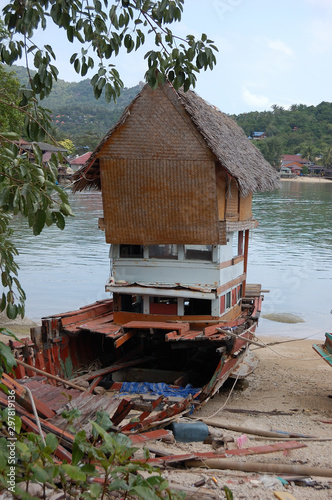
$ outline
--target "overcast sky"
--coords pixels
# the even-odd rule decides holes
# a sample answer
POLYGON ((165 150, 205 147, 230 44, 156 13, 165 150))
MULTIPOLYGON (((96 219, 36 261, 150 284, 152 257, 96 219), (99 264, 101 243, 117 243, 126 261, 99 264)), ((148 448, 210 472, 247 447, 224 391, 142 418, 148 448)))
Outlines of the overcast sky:
MULTIPOLYGON (((219 47, 218 61, 215 69, 199 75, 196 91, 199 95, 225 112, 238 114, 243 112, 269 110, 273 104, 287 107, 292 104, 316 105, 323 101, 332 102, 332 0, 185 0, 182 22, 173 25, 173 32, 181 36, 191 33, 199 37, 204 31, 219 47)), ((38 38, 38 43, 49 43, 54 47, 57 54, 57 65, 60 70, 59 78, 69 81, 76 81, 80 79, 70 66, 69 61, 71 54, 76 51, 69 44, 63 43, 65 36, 58 33, 56 28, 42 33, 38 38)), ((144 76, 146 65, 143 56, 147 48, 137 53, 124 54, 114 60, 126 87, 135 86, 144 76)), ((1 7, 8 2, 4 0, 0 0, 1 7)))

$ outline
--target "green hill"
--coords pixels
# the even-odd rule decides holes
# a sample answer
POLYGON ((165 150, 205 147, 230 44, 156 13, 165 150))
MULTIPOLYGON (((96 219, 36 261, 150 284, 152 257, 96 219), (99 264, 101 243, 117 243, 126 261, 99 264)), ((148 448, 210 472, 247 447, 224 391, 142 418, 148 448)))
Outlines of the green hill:
POLYGON ((288 111, 278 106, 273 106, 273 111, 256 112, 244 113, 233 117, 244 130, 247 136, 252 136, 253 132, 262 131, 266 132, 267 139, 255 142, 266 158, 272 164, 278 164, 278 159, 283 154, 295 154, 300 153, 314 160, 316 156, 324 155, 332 145, 332 103, 328 102, 323 102, 316 106, 307 106, 303 104, 293 104, 288 111))
MULTIPOLYGON (((271 111, 243 113, 231 116, 244 130, 247 136, 251 136, 253 132, 262 131, 267 133, 267 139, 254 141, 255 145, 261 150, 267 160, 273 165, 279 165, 281 154, 294 154, 298 153, 315 157, 319 155, 325 155, 329 148, 331 155, 332 137, 332 103, 323 102, 316 106, 307 106, 303 104, 293 104, 288 111, 279 106, 274 106, 271 111)), ((118 99, 117 103, 106 103, 103 95, 99 100, 95 99, 89 79, 70 83, 60 79, 56 82, 50 96, 43 100, 43 105, 52 111, 56 136, 59 140, 69 138, 78 146, 88 146, 91 150, 119 118, 123 110, 139 92, 142 83, 132 88, 125 88, 118 99)), ((27 77, 25 68, 20 66, 14 66, 8 69, 16 71, 18 78, 23 85, 27 85, 27 77)))
MULTIPOLYGON (((132 88, 124 88, 116 103, 113 102, 107 103, 102 95, 98 101, 94 96, 89 78, 79 82, 68 82, 59 79, 54 85, 51 95, 42 101, 42 105, 52 111, 53 121, 55 128, 55 134, 58 140, 69 138, 78 146, 86 145, 91 149, 95 146, 117 120, 120 117, 123 110, 132 100, 140 90, 142 83, 132 88)), ((22 85, 27 85, 28 81, 25 68, 20 66, 11 66, 10 70, 16 72, 18 78, 22 85)))

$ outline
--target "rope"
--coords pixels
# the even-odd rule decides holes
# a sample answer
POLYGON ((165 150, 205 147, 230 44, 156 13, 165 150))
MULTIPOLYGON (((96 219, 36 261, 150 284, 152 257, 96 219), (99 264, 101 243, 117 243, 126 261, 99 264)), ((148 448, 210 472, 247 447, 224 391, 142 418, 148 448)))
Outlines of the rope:
POLYGON ((25 386, 25 388, 30 398, 33 411, 36 421, 38 429, 39 432, 43 443, 45 447, 46 445, 46 444, 41 426, 39 418, 35 405, 32 393, 29 387, 25 386))

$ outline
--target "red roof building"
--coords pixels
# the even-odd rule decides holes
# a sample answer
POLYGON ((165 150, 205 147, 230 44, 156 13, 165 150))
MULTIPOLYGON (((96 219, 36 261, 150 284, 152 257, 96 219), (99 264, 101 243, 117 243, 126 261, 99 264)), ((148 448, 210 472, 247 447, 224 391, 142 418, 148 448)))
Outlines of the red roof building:
POLYGON ((74 172, 75 172, 85 164, 89 159, 92 153, 90 152, 88 152, 71 160, 70 161, 70 166, 74 172))

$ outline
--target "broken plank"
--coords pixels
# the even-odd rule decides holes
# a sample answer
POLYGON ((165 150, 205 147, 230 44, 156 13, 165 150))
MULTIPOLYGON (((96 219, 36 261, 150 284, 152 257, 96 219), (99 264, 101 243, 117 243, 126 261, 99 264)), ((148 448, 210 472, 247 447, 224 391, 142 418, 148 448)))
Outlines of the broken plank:
POLYGON ((153 440, 171 440, 173 436, 173 435, 172 431, 163 429, 158 429, 160 430, 155 430, 144 433, 132 435, 128 435, 128 436, 131 440, 133 444, 138 444, 153 440))
MULTIPOLYGON (((72 457, 71 453, 62 446, 59 444, 54 452, 57 457, 61 460, 66 460, 68 464, 72 462, 72 457)), ((32 432, 36 434, 39 434, 39 430, 37 424, 27 417, 27 416, 23 415, 21 417, 23 427, 30 432, 32 432)), ((45 438, 45 434, 43 431, 43 435, 45 438)))
MULTIPOLYGON (((259 454, 265 454, 288 450, 298 449, 307 446, 302 444, 295 441, 290 441, 282 443, 278 443, 279 446, 274 445, 276 444, 269 445, 238 449, 230 450, 226 450, 222 453, 208 452, 199 452, 195 453, 197 460, 205 461, 211 459, 217 460, 218 459, 224 459, 230 456, 245 456, 259 454)), ((150 463, 158 463, 162 462, 175 461, 177 455, 169 455, 168 457, 152 458, 147 461, 150 463)), ((186 460, 184 455, 179 455, 182 462, 186 460)), ((188 460, 192 460, 192 454, 188 454, 188 460)))
POLYGON ((43 375, 47 378, 54 380, 64 385, 66 385, 75 389, 81 391, 85 392, 86 389, 83 388, 74 384, 73 382, 69 381, 66 380, 60 377, 49 373, 32 366, 28 365, 24 362, 18 359, 16 359, 17 364, 18 364, 26 368, 30 369, 36 373, 43 375))
POLYGON ((121 337, 120 337, 114 341, 114 347, 117 348, 118 348, 133 337, 136 333, 136 331, 135 330, 124 333, 121 337))
MULTIPOLYGON (((146 412, 142 412, 140 416, 134 421, 136 422, 131 422, 126 425, 122 428, 122 432, 130 431, 134 429, 142 422, 151 414, 151 411, 144 411, 146 412)), ((160 396, 151 404, 152 406, 152 410, 153 410, 163 401, 164 397, 165 396, 160 396)))
POLYGON ((11 378, 5 373, 3 372, 1 382, 9 389, 15 391, 17 401, 25 408, 30 412, 33 413, 33 403, 38 413, 38 414, 44 416, 42 417, 50 418, 54 416, 55 412, 51 409, 39 399, 32 395, 33 401, 31 401, 30 395, 26 388, 15 380, 11 378))
POLYGON ((142 329, 151 329, 149 328, 160 330, 177 330, 183 333, 183 332, 188 331, 190 327, 189 323, 155 322, 157 321, 131 321, 123 325, 123 328, 142 329))
POLYGON ((133 403, 131 399, 130 398, 126 398, 124 397, 121 401, 118 407, 115 412, 111 418, 111 420, 114 425, 118 425, 128 414, 132 408, 133 407, 133 403))
POLYGON ((83 381, 87 381, 106 374, 126 368, 132 366, 145 363, 153 359, 152 357, 147 357, 131 360, 124 362, 119 362, 109 366, 83 375, 75 378, 71 380, 76 383, 83 381))

